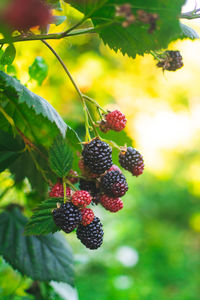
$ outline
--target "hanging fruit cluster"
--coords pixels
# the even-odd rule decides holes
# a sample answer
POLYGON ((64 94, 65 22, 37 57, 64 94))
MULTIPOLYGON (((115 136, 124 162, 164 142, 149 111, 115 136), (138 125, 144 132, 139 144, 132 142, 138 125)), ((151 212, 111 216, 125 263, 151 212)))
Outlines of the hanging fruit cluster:
MULTIPOLYGON (((83 143, 83 147, 82 154, 79 161, 79 166, 81 173, 80 177, 76 172, 71 170, 68 175, 68 181, 71 187, 67 186, 65 193, 66 198, 63 204, 58 203, 52 213, 55 224, 66 233, 71 233, 75 228, 77 237, 88 249, 96 249, 100 247, 103 241, 103 232, 102 225, 99 218, 95 216, 93 210, 87 207, 91 204, 96 205, 101 204, 107 210, 111 212, 117 212, 123 208, 123 203, 121 199, 128 190, 128 185, 125 177, 119 167, 113 164, 112 157, 112 148, 104 141, 100 137, 96 137, 87 142, 83 143), (79 182, 79 190, 71 184, 79 182)), ((119 163, 121 167, 130 172, 135 176, 142 175, 144 168, 144 163, 142 155, 135 148, 123 146, 119 150, 119 163)), ((120 112, 116 110, 104 115, 104 119, 100 122, 99 126, 100 130, 107 131, 111 129, 117 131, 121 131, 126 126, 126 117, 120 112)), ((51 197, 64 197, 63 183, 58 183, 51 188, 49 195, 51 197)))

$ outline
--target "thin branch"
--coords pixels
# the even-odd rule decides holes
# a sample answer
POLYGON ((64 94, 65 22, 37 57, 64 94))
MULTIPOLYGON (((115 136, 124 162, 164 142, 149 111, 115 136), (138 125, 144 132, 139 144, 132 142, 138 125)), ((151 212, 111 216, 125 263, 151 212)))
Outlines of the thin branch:
POLYGON ((197 13, 200 12, 200 8, 197 9, 195 9, 189 12, 183 13, 180 15, 180 18, 191 20, 191 19, 195 19, 200 18, 200 14, 197 13))

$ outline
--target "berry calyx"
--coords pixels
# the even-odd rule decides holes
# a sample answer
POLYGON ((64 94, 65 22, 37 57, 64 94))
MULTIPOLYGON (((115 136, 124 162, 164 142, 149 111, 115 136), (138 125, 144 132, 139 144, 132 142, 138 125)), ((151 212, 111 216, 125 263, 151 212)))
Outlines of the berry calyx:
POLYGON ((92 250, 99 248, 102 245, 103 241, 103 237, 104 233, 102 227, 102 225, 99 218, 97 217, 94 218, 94 219, 89 225, 85 226, 81 224, 79 224, 79 225, 76 232, 77 236, 78 239, 88 248, 92 250))
POLYGON ((144 167, 144 161, 142 155, 135 149, 131 147, 129 147, 125 150, 122 150, 119 155, 119 162, 122 167, 132 173, 132 175, 137 176, 141 175, 143 173, 144 167))
POLYGON ((124 129, 126 125, 127 120, 124 114, 117 110, 110 112, 109 113, 105 115, 105 120, 101 121, 100 126, 100 130, 104 132, 106 132, 111 129, 111 130, 118 131, 118 132, 124 129))
POLYGON ((182 57, 180 53, 180 51, 169 51, 169 50, 164 52, 163 57, 157 64, 157 67, 161 67, 164 70, 171 71, 175 71, 183 66, 183 61, 182 57))
POLYGON ((116 198, 110 197, 106 195, 102 195, 100 198, 101 203, 103 207, 107 210, 111 212, 117 212, 123 208, 123 203, 121 199, 120 198, 116 198))
POLYGON ((81 210, 82 220, 82 225, 85 226, 89 225, 93 220, 95 216, 93 211, 91 210, 93 209, 86 208, 81 210))
POLYGON ((80 190, 81 191, 76 191, 73 195, 71 199, 71 202, 76 206, 80 208, 83 208, 90 204, 92 200, 92 198, 89 192, 88 191, 80 190))
POLYGON ((83 149, 82 153, 84 164, 87 168, 88 167, 91 172, 95 174, 102 174, 112 166, 112 150, 107 143, 106 143, 102 141, 98 138, 94 138, 94 139, 84 145, 84 149, 83 149))
MULTIPOLYGON (((55 184, 51 189, 49 193, 49 197, 53 197, 51 198, 58 197, 64 197, 63 184, 58 182, 58 183, 55 184)), ((71 194, 72 190, 68 187, 66 187, 66 195, 69 199, 71 196, 71 194)))
POLYGON ((128 187, 125 176, 121 173, 118 171, 108 171, 101 179, 101 187, 104 193, 112 197, 120 197, 124 195, 128 189, 128 187))
POLYGON ((54 209, 52 213, 55 224, 66 233, 70 233, 71 232, 79 225, 82 220, 82 217, 80 212, 78 208, 71 203, 69 202, 65 202, 67 203, 62 203, 59 208, 54 209))

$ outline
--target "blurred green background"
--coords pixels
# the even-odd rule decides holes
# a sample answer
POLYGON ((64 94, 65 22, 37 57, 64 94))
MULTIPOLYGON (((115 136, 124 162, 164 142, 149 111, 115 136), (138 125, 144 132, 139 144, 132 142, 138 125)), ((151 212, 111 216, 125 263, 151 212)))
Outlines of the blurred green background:
MULTIPOLYGON (((26 291, 32 283, 30 279, 23 277, 12 269, 2 258, 0 262, 0 299, 45 299, 90 300, 169 300, 199 300, 200 290, 200 156, 199 148, 200 142, 200 92, 199 88, 200 68, 200 41, 183 41, 170 45, 170 49, 180 50, 184 60, 184 67, 175 73, 163 72, 156 68, 155 62, 150 55, 133 59, 115 53, 101 43, 96 35, 86 35, 81 37, 68 38, 62 41, 49 41, 61 56, 72 73, 75 80, 82 91, 95 99, 107 109, 120 109, 128 119, 126 133, 133 141, 133 145, 143 154, 145 162, 145 171, 143 176, 135 178, 126 173, 129 185, 129 191, 124 198, 124 209, 116 214, 112 214, 99 207, 95 207, 96 215, 100 217, 104 226, 104 242, 102 247, 95 251, 86 250, 73 233, 66 237, 74 250, 76 275, 75 283, 77 291, 66 286, 54 283, 41 285, 43 298, 30 296, 26 291)), ((17 56, 12 67, 6 71, 10 74, 16 76, 30 89, 50 102, 73 128, 83 135, 84 117, 80 101, 67 77, 51 52, 40 42, 30 42, 16 43, 17 56), (43 58, 48 67, 48 74, 41 85, 29 77, 29 67, 39 55, 43 58)), ((36 206, 37 200, 30 196, 30 186, 26 180, 21 186, 14 187, 11 175, 6 171, 1 174, 0 183, 1 205, 12 202, 21 204, 28 203, 30 207, 36 206)), ((52 26, 51 31, 61 31, 68 23, 68 27, 81 17, 66 5, 64 9, 69 17, 65 23, 57 27, 52 26)), ((193 21, 189 23, 200 33, 200 25, 193 21)), ((122 143, 121 138, 118 143, 122 143)))

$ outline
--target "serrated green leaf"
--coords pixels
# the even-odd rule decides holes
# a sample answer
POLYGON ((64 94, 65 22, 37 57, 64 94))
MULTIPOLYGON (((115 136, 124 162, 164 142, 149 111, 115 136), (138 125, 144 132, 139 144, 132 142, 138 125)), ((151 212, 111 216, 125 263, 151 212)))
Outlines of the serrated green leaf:
POLYGON ((66 16, 53 16, 53 19, 51 23, 56 25, 57 26, 61 24, 66 20, 66 16))
MULTIPOLYGON (((52 144, 53 139, 60 133, 64 137, 69 133, 72 138, 72 144, 76 144, 79 145, 80 141, 76 133, 68 126, 66 124, 57 112, 46 100, 30 91, 17 80, 6 74, 0 71, 0 97, 5 100, 0 100, 0 104, 3 108, 7 115, 14 120, 15 124, 21 131, 24 135, 32 141, 37 144, 41 144, 48 147, 52 144)), ((0 123, 0 128, 7 130, 10 128, 10 124, 5 122, 5 121, 1 114, 0 123)))
POLYGON ((181 23, 180 25, 181 27, 182 32, 180 36, 181 39, 188 38, 190 38, 192 40, 198 39, 200 38, 198 33, 192 28, 186 25, 181 23))
POLYGON ((27 222, 27 220, 21 213, 19 209, 15 207, 8 211, 3 212, 0 216, 0 253, 8 263, 10 263, 14 269, 16 269, 23 274, 35 280, 46 281, 54 280, 58 282, 65 282, 73 286, 73 258, 72 253, 65 239, 59 234, 50 235, 38 237, 30 236, 24 236, 24 227, 27 222))
POLYGON ((16 50, 14 46, 15 45, 10 44, 12 45, 7 46, 7 47, 4 52, 2 56, 1 55, 0 64, 5 65, 11 65, 13 62, 15 58, 16 54, 16 50))
POLYGON ((59 177, 63 177, 67 175, 71 168, 73 163, 73 153, 71 148, 67 142, 60 136, 58 136, 54 141, 54 142, 50 148, 49 151, 49 163, 51 168, 59 177))
POLYGON ((63 202, 63 198, 48 198, 48 199, 44 201, 35 209, 33 214, 26 226, 25 229, 25 234, 28 235, 42 235, 46 234, 53 233, 59 230, 59 229, 55 224, 53 220, 52 214, 52 210, 57 207, 57 203, 61 203, 63 202))
POLYGON ((14 138, 13 135, 7 132, 0 130, 0 172, 7 168, 21 155, 22 155, 22 151, 24 147, 24 143, 17 138, 14 138))
POLYGON ((122 54, 135 58, 137 54, 142 55, 147 52, 148 54, 151 50, 155 50, 167 47, 170 42, 177 39, 181 33, 179 21, 179 14, 180 16, 182 6, 185 2, 185 0, 178 0, 174 1, 168 0, 163 1, 161 0, 151 0, 153 1, 140 0, 128 1, 131 5, 133 14, 137 19, 137 12, 141 10, 158 16, 155 30, 151 33, 149 33, 149 25, 137 20, 137 21, 127 27, 123 27, 120 22, 115 22, 102 28, 107 23, 115 19, 116 7, 118 5, 128 4, 126 0, 110 0, 100 1, 100 5, 95 1, 94 9, 92 11, 92 0, 77 1, 75 0, 66 0, 66 1, 85 14, 90 16, 94 24, 97 28, 97 30, 104 43, 116 52, 121 50, 122 54), (98 25, 102 27, 98 29, 98 25))
POLYGON ((48 72, 48 66, 45 61, 43 57, 37 56, 39 57, 36 57, 32 65, 30 66, 29 67, 29 74, 31 78, 37 81, 40 86, 44 80, 47 76, 48 72))

